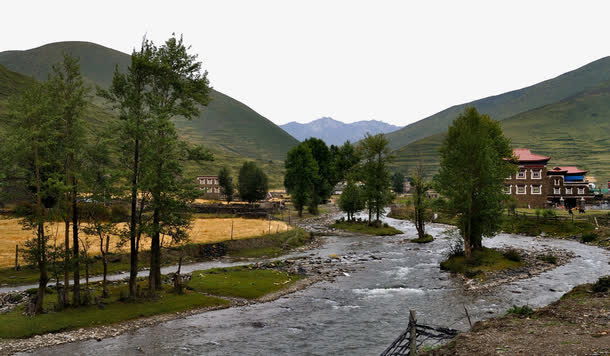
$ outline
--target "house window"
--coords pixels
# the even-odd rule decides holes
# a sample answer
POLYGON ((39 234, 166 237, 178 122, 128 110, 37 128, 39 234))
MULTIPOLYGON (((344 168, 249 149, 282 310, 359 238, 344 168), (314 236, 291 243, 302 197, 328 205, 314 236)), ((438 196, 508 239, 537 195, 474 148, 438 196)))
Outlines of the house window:
POLYGON ((214 184, 217 185, 218 185, 218 179, 214 179, 214 184))
POLYGON ((573 194, 572 189, 573 188, 566 188, 565 190, 566 194, 573 194))
POLYGON ((554 184, 555 186, 559 186, 561 183, 561 179, 559 178, 555 178, 554 180, 554 184))
POLYGON ((207 179, 207 184, 213 184, 213 180, 211 179, 207 179))
POLYGON ((585 194, 585 188, 578 188, 578 194, 585 194))
POLYGON ((559 188, 554 188, 553 191, 554 195, 558 195, 561 194, 561 189, 559 188))
POLYGON ((540 169, 536 170, 531 170, 531 178, 534 179, 541 179, 542 175, 542 170, 540 169))
POLYGON ((532 185, 531 188, 531 194, 536 194, 540 195, 542 190, 542 185, 532 185))
POLYGON ((524 185, 518 185, 517 187, 516 194, 526 194, 526 186, 524 185))
POLYGON ((505 185, 504 190, 505 193, 508 194, 512 194, 512 185, 505 185))
POLYGON ((517 172, 517 177, 515 178, 520 179, 526 179, 526 170, 524 169, 519 169, 518 174, 517 172))

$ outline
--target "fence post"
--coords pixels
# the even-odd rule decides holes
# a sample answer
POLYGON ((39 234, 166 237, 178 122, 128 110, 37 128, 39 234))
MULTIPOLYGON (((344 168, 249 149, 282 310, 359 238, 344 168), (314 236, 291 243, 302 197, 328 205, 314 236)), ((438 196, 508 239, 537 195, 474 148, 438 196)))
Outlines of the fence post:
POLYGON ((231 224, 232 222, 231 227, 231 240, 233 240, 233 232, 234 222, 232 219, 231 224))
POLYGON ((416 316, 416 312, 413 310, 409 310, 409 323, 411 327, 410 328, 410 340, 409 342, 410 356, 416 356, 417 354, 416 333, 416 322, 417 324, 416 316))
POLYGON ((18 271, 19 269, 18 259, 19 249, 18 244, 16 245, 15 256, 15 271, 18 271))

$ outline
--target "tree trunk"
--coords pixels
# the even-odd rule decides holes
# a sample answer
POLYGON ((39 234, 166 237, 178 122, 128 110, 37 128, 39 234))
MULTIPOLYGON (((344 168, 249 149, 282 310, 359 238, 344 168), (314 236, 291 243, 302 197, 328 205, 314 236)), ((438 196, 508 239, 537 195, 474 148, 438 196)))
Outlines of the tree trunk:
POLYGON ((80 265, 79 261, 80 257, 79 252, 78 227, 78 220, 77 197, 76 179, 73 176, 72 208, 72 226, 73 248, 74 263, 73 266, 74 285, 73 290, 73 306, 80 306, 80 270, 79 272, 80 265))
POLYGON ((38 228, 37 235, 39 252, 38 265, 40 273, 39 285, 36 298, 35 309, 34 308, 35 314, 41 314, 43 311, 43 306, 45 293, 48 280, 47 264, 46 257, 46 243, 44 235, 44 227, 43 223, 39 223, 38 228))
POLYGON ((138 257, 137 242, 136 240, 137 236, 137 204, 139 161, 139 141, 137 138, 135 141, 132 184, 131 199, 130 234, 130 267, 129 290, 129 297, 131 300, 135 300, 137 291, 136 286, 138 257))
POLYGON ((65 219, 65 236, 64 243, 65 247, 64 256, 64 287, 62 295, 64 305, 69 305, 69 286, 70 272, 69 274, 70 268, 70 242, 69 238, 70 220, 68 215, 65 219))
POLYGON ((107 267, 108 263, 107 252, 108 254, 110 236, 106 236, 106 240, 105 251, 102 245, 102 254, 103 270, 102 291, 102 295, 103 299, 108 297, 107 284, 107 267))
POLYGON ((151 258, 150 262, 149 283, 149 291, 151 295, 155 293, 155 291, 161 289, 160 256, 160 215, 159 208, 155 206, 153 213, 153 235, 151 238, 151 258))

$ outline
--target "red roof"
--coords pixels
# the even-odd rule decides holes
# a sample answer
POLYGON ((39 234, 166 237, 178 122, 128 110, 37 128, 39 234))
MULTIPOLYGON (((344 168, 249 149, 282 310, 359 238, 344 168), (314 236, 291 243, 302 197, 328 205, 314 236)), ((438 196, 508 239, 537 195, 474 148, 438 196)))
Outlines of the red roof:
POLYGON ((512 150, 515 157, 517 157, 518 161, 521 162, 528 162, 547 161, 551 159, 551 157, 544 156, 531 153, 530 149, 522 148, 517 148, 512 150))
POLYGON ((587 173, 587 170, 582 170, 577 167, 571 166, 564 167, 566 166, 562 167, 557 167, 559 168, 563 171, 566 171, 567 174, 583 174, 587 173))

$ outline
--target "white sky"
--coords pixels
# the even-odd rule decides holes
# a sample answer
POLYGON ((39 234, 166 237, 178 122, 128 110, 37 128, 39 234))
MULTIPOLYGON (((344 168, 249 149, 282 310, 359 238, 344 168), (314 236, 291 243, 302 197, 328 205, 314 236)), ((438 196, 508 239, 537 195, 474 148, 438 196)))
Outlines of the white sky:
POLYGON ((192 51, 199 54, 214 88, 243 102, 278 125, 291 121, 308 122, 326 115, 345 122, 375 119, 399 125, 409 124, 451 106, 530 85, 574 69, 610 54, 610 2, 598 1, 360 1, 221 0, 211 1, 95 1, 35 1, 19 0, 2 3, 0 51, 33 48, 51 42, 74 40, 91 41, 129 54, 145 34, 159 45, 174 32, 184 34, 185 42, 192 45, 192 51))

